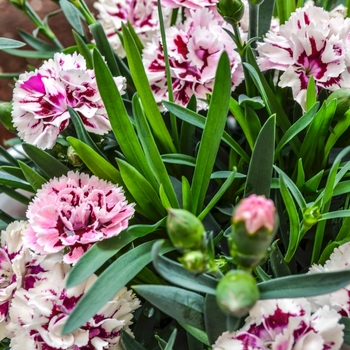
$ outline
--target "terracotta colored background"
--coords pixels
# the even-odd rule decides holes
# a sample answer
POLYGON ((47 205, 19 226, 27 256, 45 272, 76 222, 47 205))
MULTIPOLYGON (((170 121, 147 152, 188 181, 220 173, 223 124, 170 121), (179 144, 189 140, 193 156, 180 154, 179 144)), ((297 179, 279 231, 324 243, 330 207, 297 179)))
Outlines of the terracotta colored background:
MULTIPOLYGON (((17 35, 17 29, 19 28, 31 33, 35 28, 34 24, 19 10, 14 7, 8 0, 0 0, 0 37, 5 37, 24 41, 17 35)), ((12 56, 0 50, 0 73, 15 73, 27 71, 27 64, 37 67, 41 66, 41 60, 27 59, 12 56)), ((49 18, 49 25, 60 41, 65 47, 73 44, 74 42, 71 32, 71 28, 63 14, 63 12, 49 18)), ((50 0, 27 0, 37 12, 42 19, 49 13, 58 9, 59 7, 56 3, 50 0)), ((12 91, 13 79, 0 79, 0 101, 11 101, 12 97, 12 91)), ((3 141, 14 136, 10 133, 0 124, 0 144, 3 145, 3 141)), ((92 5, 93 1, 90 0, 86 2, 91 10, 93 10, 92 5)), ((28 45, 22 49, 31 49, 28 45)))

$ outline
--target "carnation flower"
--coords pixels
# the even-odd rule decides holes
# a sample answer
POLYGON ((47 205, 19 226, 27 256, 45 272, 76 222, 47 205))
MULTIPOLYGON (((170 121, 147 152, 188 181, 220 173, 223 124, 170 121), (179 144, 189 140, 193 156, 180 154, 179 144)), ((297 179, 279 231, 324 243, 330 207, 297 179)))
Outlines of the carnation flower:
MULTIPOLYGON (((20 75, 13 92, 13 108, 12 112, 13 122, 18 131, 19 136, 25 141, 42 149, 52 148, 55 144, 58 136, 69 124, 70 117, 67 107, 71 107, 78 112, 87 131, 100 135, 108 132, 111 128, 106 111, 97 87, 94 71, 86 68, 86 62, 83 56, 77 53, 71 54, 56 53, 53 59, 48 60, 38 69, 32 72, 24 73, 20 75)), ((115 81, 119 91, 123 91, 126 78, 116 77, 115 81)))
MULTIPOLYGON (((153 37, 159 33, 159 25, 157 4, 157 0, 99 0, 94 3, 94 7, 98 10, 98 16, 105 31, 108 39, 112 46, 120 57, 125 57, 125 52, 119 37, 118 32, 122 32, 122 23, 126 24, 128 22, 131 24, 134 30, 143 44, 145 44, 151 41, 153 37)), ((170 26, 171 10, 162 0, 163 10, 163 19, 166 27, 170 26)))
POLYGON ((133 316, 132 312, 139 307, 140 302, 131 291, 124 287, 94 316, 87 322, 73 333, 65 335, 61 334, 64 324, 79 300, 96 279, 95 274, 81 284, 71 289, 64 289, 67 275, 57 264, 51 273, 51 278, 40 283, 30 290, 21 289, 17 291, 11 304, 10 311, 11 322, 8 326, 8 330, 13 334, 10 346, 12 350, 63 349, 74 350, 117 349, 122 329, 130 333, 129 325, 133 316))
MULTIPOLYGON (((338 311, 341 315, 346 317, 350 317, 350 284, 345 287, 333 292, 329 294, 325 294, 313 297, 309 299, 314 309, 326 305, 333 308, 338 311)), ((330 257, 323 266, 315 264, 309 269, 309 273, 319 273, 339 271, 346 270, 350 270, 350 241, 334 249, 334 250, 330 257)))
POLYGON ((43 256, 38 256, 25 247, 23 248, 22 233, 28 223, 24 221, 15 221, 7 226, 6 230, 1 232, 0 263, 0 339, 10 336, 5 328, 9 321, 8 314, 9 305, 14 294, 18 289, 22 288, 29 290, 39 281, 45 280, 47 276, 46 272, 50 271, 53 265, 62 261, 62 255, 57 253, 49 257, 43 256))
POLYGON ((70 171, 67 175, 52 179, 42 187, 28 207, 27 216, 29 223, 23 234, 25 244, 39 254, 49 254, 58 252, 65 249, 69 251, 64 256, 64 262, 74 264, 93 243, 115 236, 128 227, 128 222, 134 212, 134 204, 127 204, 122 188, 114 184, 83 173, 77 173, 70 171))
POLYGON ((318 90, 323 88, 332 91, 342 87, 350 87, 348 76, 349 58, 349 45, 348 34, 350 30, 350 19, 345 19, 340 16, 332 17, 326 10, 310 5, 297 9, 286 23, 280 26, 277 32, 268 32, 262 43, 258 43, 258 48, 259 55, 258 62, 262 70, 275 69, 285 72, 280 77, 279 87, 292 87, 294 99, 305 109, 306 90, 310 77, 313 76, 318 90))
POLYGON ((343 342, 343 330, 344 326, 338 323, 341 317, 336 311, 326 306, 317 310, 315 313, 311 313, 311 305, 305 298, 298 299, 283 299, 258 301, 254 307, 250 310, 250 313, 243 328, 233 333, 225 332, 219 337, 213 346, 213 350, 244 350, 293 349, 297 350, 308 349, 339 350, 343 342))
POLYGON ((214 7, 219 0, 162 0, 163 7, 164 6, 168 6, 172 8, 177 8, 182 7, 192 9, 196 9, 206 7, 214 7))
MULTIPOLYGON (((187 18, 185 22, 167 29, 166 32, 169 61, 175 102, 181 105, 185 106, 193 94, 198 98, 198 109, 207 109, 207 104, 200 99, 206 99, 206 94, 212 92, 213 88, 215 75, 219 59, 223 51, 227 52, 230 60, 232 79, 232 90, 243 81, 243 72, 240 57, 235 50, 235 45, 233 41, 223 28, 225 25, 222 19, 220 20, 208 8, 204 8, 196 10, 189 10, 187 18)), ((147 75, 156 100, 160 104, 162 100, 168 100, 168 91, 166 79, 164 56, 160 39, 160 37, 146 46, 143 52, 143 60, 147 75)))

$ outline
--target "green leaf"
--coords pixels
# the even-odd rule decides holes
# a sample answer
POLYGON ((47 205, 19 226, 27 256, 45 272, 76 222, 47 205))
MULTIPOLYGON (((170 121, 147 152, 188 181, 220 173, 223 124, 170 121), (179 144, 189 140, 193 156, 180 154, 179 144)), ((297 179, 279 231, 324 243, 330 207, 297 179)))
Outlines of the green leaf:
POLYGON ((210 176, 213 169, 226 122, 229 103, 230 99, 231 85, 230 63, 226 52, 224 51, 221 56, 218 65, 215 78, 213 91, 207 116, 199 148, 191 187, 193 204, 193 211, 196 215, 201 211, 209 184, 210 180, 210 176))
POLYGON ((124 247, 136 239, 136 236, 133 235, 126 231, 123 231, 117 236, 94 244, 78 261, 73 267, 69 273, 68 278, 66 284, 67 288, 71 288, 81 283, 98 270, 105 262, 116 254, 124 247))
POLYGON ((159 151, 152 134, 137 94, 135 94, 133 98, 133 106, 134 116, 139 137, 145 153, 146 158, 151 168, 153 175, 157 179, 158 183, 162 186, 167 197, 170 203, 172 208, 178 208, 179 206, 178 201, 172 182, 171 182, 166 168, 164 164, 159 151))
POLYGON ((204 313, 205 328, 206 328, 210 344, 214 344, 218 338, 226 329, 226 316, 219 308, 216 300, 216 296, 207 294, 205 298, 204 313))
POLYGON ((136 237, 143 237, 155 231, 160 227, 163 227, 166 221, 166 217, 153 224, 154 225, 140 224, 132 225, 128 227, 127 232, 131 234, 136 237))
POLYGON ((179 322, 179 323, 186 331, 187 332, 202 343, 208 346, 212 345, 211 344, 208 339, 208 337, 205 331, 199 329, 191 326, 190 325, 179 322))
POLYGON ((173 284, 195 291, 215 295, 217 282, 214 278, 208 275, 204 274, 195 274, 185 269, 182 265, 158 254, 162 246, 163 241, 157 241, 152 248, 152 255, 153 263, 154 267, 159 274, 165 279, 173 284))
POLYGON ((290 269, 289 268, 285 261, 283 256, 279 248, 278 241, 277 239, 271 246, 271 251, 269 255, 270 259, 270 264, 272 272, 275 277, 281 277, 291 275, 290 269))
POLYGON ((260 292, 260 300, 274 299, 308 297, 330 293, 344 287, 350 283, 350 270, 345 270, 343 271, 297 275, 283 277, 260 283, 258 285, 260 292))
POLYGON ((317 96, 315 80, 313 76, 312 75, 309 79, 308 86, 307 84, 306 99, 306 111, 309 111, 316 103, 317 96))
POLYGON ((205 330, 203 314, 204 310, 204 298, 200 295, 196 293, 179 288, 171 286, 145 285, 140 285, 132 287, 139 295, 154 305, 159 309, 179 322, 196 328, 200 330, 205 330))
POLYGON ((157 193, 150 184, 136 169, 126 162, 120 159, 116 159, 119 167, 123 182, 134 199, 137 205, 136 207, 136 211, 140 211, 141 214, 151 219, 157 221, 162 218, 166 215, 166 211, 161 202, 157 193))
POLYGON ((285 23, 290 17, 291 13, 295 11, 296 7, 295 4, 295 0, 276 0, 275 6, 276 6, 278 16, 281 25, 285 23))
POLYGON ((130 70, 135 86, 140 98, 148 120, 154 133, 155 138, 160 145, 161 153, 176 153, 176 151, 172 140, 163 118, 160 112, 151 90, 139 51, 128 29, 122 23, 123 31, 124 45, 130 70))
POLYGON ((344 317, 342 317, 339 322, 340 324, 344 324, 345 326, 344 331, 343 329, 344 335, 344 343, 348 345, 350 345, 350 318, 344 317))
MULTIPOLYGON (((93 69, 93 65, 92 54, 90 50, 90 49, 85 42, 77 32, 73 30, 73 34, 75 41, 77 44, 80 54, 85 58, 86 62, 86 67, 89 69, 93 69)), ((64 0, 66 1, 68 0, 64 0)))
POLYGON ((17 161, 6 149, 1 146, 0 147, 0 156, 4 157, 9 163, 10 164, 14 166, 17 166, 17 161))
POLYGON ((39 190, 42 186, 43 184, 47 182, 48 181, 26 164, 23 162, 19 160, 18 163, 27 181, 29 182, 33 189, 35 191, 39 190))
POLYGON ((128 350, 148 350, 145 348, 140 344, 128 333, 123 329, 121 331, 121 343, 123 347, 123 349, 128 350))
POLYGON ((3 171, 0 171, 0 184, 11 187, 17 189, 22 189, 31 192, 33 192, 33 190, 31 186, 25 181, 19 178, 13 176, 3 171))
POLYGON ((324 171, 325 170, 322 170, 304 183, 303 188, 304 189, 311 192, 315 192, 315 194, 318 190, 319 185, 323 177, 324 171))
POLYGON ((4 49, 4 51, 10 55, 19 57, 35 59, 49 59, 53 57, 54 55, 54 51, 38 51, 28 50, 8 49, 4 49))
POLYGON ((6 186, 4 186, 0 185, 0 193, 3 193, 17 201, 28 206, 31 200, 31 199, 26 196, 25 196, 13 189, 6 186))
POLYGON ((65 16, 70 24, 74 29, 74 30, 82 36, 84 36, 85 35, 83 26, 81 22, 81 16, 80 12, 72 3, 67 0, 59 0, 59 4, 65 16))
POLYGON ((67 106, 70 116, 77 134, 77 138, 86 144, 102 157, 106 158, 105 157, 103 153, 101 151, 96 145, 87 131, 79 115, 74 109, 69 106, 67 106))
MULTIPOLYGON (((150 241, 140 245, 125 253, 110 265, 98 278, 95 282, 88 290, 79 301, 66 322, 61 334, 68 334, 73 332, 86 322, 100 310, 110 299, 147 265, 151 262, 151 248, 155 241, 150 241)), ((165 253, 174 249, 170 243, 166 242, 161 248, 161 252, 165 253)))
POLYGON ((0 38, 0 50, 12 49, 22 47, 26 45, 25 43, 15 40, 7 38, 1 37, 0 38))
POLYGON ((104 158, 97 153, 90 147, 83 142, 75 138, 71 137, 67 137, 67 140, 84 163, 91 171, 95 175, 99 178, 103 179, 122 186, 123 182, 119 171, 113 166, 104 158))
POLYGON ((107 38, 104 30, 100 22, 95 22, 89 26, 90 29, 98 49, 101 54, 105 59, 110 70, 113 76, 116 77, 121 75, 119 67, 115 57, 115 54, 107 38))
POLYGON ((23 40, 24 40, 32 47, 36 50, 39 51, 46 51, 50 52, 50 51, 54 53, 57 52, 57 48, 54 47, 48 44, 44 41, 35 37, 29 33, 26 32, 22 30, 18 30, 19 35, 21 36, 23 40))
POLYGON ((173 350, 173 348, 176 338, 177 331, 176 328, 172 331, 172 333, 169 339, 167 344, 164 349, 165 350, 173 350))
POLYGON ((12 117, 11 112, 12 114, 12 103, 10 102, 0 102, 0 121, 5 127, 7 129, 11 131, 11 130, 15 130, 14 125, 13 127, 12 117))
POLYGON ((161 155, 163 162, 168 163, 185 165, 189 166, 194 167, 196 163, 196 158, 193 157, 185 154, 174 153, 176 154, 165 154, 161 155))
MULTIPOLYGON (((258 33, 259 37, 260 37, 269 31, 271 27, 271 20, 275 3, 275 0, 265 0, 260 4, 259 11, 259 26, 258 33)), ((291 0, 286 0, 289 1, 293 1, 291 0)))
MULTIPOLYGON (((190 124, 203 129, 206 121, 206 118, 192 111, 174 103, 166 101, 162 101, 163 105, 172 113, 182 120, 190 124)), ((242 148, 225 130, 222 136, 222 140, 234 150, 237 154, 241 156, 246 163, 249 163, 249 157, 245 151, 242 148)))
POLYGON ((319 260, 318 259, 318 264, 323 266, 330 257, 334 250, 340 246, 350 241, 350 237, 346 237, 346 238, 340 241, 331 242, 327 245, 323 251, 319 260))
POLYGON ((270 195, 271 182, 273 165, 275 140, 275 127, 276 119, 273 114, 265 123, 259 133, 252 155, 249 166, 245 188, 244 197, 248 197, 250 194, 265 195, 268 199, 270 195))
POLYGON ((125 108, 124 103, 116 86, 112 76, 99 52, 95 49, 93 56, 97 82, 101 96, 104 102, 115 137, 123 153, 129 164, 135 167, 151 184, 154 190, 158 190, 158 186, 151 168, 142 149, 132 123, 125 108))
POLYGON ((182 208, 192 212, 192 195, 190 185, 188 180, 186 177, 182 176, 182 208))
POLYGON ((27 155, 48 178, 59 177, 66 174, 70 169, 60 162, 55 158, 48 153, 32 145, 23 142, 22 146, 27 155))

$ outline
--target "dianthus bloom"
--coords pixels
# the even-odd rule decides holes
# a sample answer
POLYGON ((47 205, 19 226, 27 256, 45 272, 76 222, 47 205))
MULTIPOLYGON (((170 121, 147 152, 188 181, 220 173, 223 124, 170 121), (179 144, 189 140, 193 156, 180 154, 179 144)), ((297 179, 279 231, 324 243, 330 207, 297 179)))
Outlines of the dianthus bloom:
POLYGON ((244 327, 234 333, 224 332, 217 340, 213 346, 213 350, 244 350, 293 349, 297 350, 308 349, 339 350, 343 342, 343 331, 344 326, 339 324, 340 316, 336 311, 325 306, 312 313, 310 303, 304 298, 298 299, 283 299, 258 301, 254 307, 250 310, 249 316, 244 327))
POLYGON ((340 87, 350 87, 348 68, 350 64, 350 43, 348 37, 350 29, 350 19, 345 19, 341 16, 333 17, 326 10, 310 5, 297 9, 286 23, 280 26, 277 32, 268 32, 262 43, 258 43, 258 48, 259 55, 258 62, 262 70, 275 69, 285 72, 280 76, 279 87, 291 87, 295 99, 304 109, 306 100, 306 91, 309 80, 313 75, 318 90, 323 88, 332 91, 336 90, 340 87))
POLYGON ((177 8, 182 7, 192 9, 196 9, 206 7, 215 6, 216 4, 219 0, 162 0, 163 5, 169 6, 172 8, 177 8))
POLYGON ((67 249, 68 253, 63 257, 66 263, 75 263, 91 246, 95 242, 103 240, 117 235, 128 227, 128 222, 134 212, 134 204, 127 204, 122 188, 114 184, 83 173, 76 173, 71 170, 67 175, 52 179, 42 187, 28 207, 27 216, 29 224, 23 234, 25 244, 39 254, 51 254, 67 249))
POLYGON ((1 232, 0 263, 0 339, 10 336, 6 328, 9 321, 9 307, 12 299, 17 290, 21 288, 28 290, 34 287, 37 282, 45 280, 47 277, 46 273, 58 262, 62 261, 62 254, 55 254, 48 256, 40 256, 23 246, 22 235, 23 230, 26 228, 27 222, 23 221, 15 221, 7 226, 6 230, 1 232))
MULTIPOLYGON (((19 136, 25 141, 42 149, 52 148, 55 144, 58 136, 68 126, 70 118, 67 106, 78 112, 87 131, 101 135, 112 129, 102 100, 97 85, 94 70, 86 68, 86 62, 83 56, 77 53, 71 54, 56 53, 53 59, 48 60, 38 69, 20 75, 13 92, 13 108, 12 112, 13 122, 18 131, 19 136)), ((116 77, 115 81, 119 91, 122 93, 125 85, 125 77, 116 77)))
POLYGON ((132 312, 140 306, 140 302, 131 291, 124 287, 94 316, 87 322, 72 333, 65 335, 61 334, 64 325, 73 309, 79 300, 96 279, 95 274, 81 284, 73 288, 65 289, 67 274, 57 264, 51 272, 51 278, 43 281, 30 290, 21 289, 16 292, 10 307, 10 322, 7 328, 13 335, 10 346, 11 350, 63 349, 72 350, 117 349, 122 329, 130 333, 129 325, 133 316, 132 312))
MULTIPOLYGON (((170 68, 175 102, 184 106, 188 103, 192 95, 196 96, 198 100, 198 109, 207 109, 207 104, 200 99, 206 99, 206 93, 212 93, 215 75, 219 59, 223 51, 227 52, 230 60, 232 80, 232 90, 243 81, 243 72, 240 57, 235 50, 235 45, 233 41, 223 28, 225 25, 223 21, 218 19, 213 12, 206 8, 194 10, 189 10, 185 22, 167 29, 166 34, 170 68)), ((166 79, 164 56, 160 39, 159 38, 146 46, 143 52, 143 60, 147 75, 156 100, 160 104, 162 100, 168 100, 168 91, 166 79)))
MULTIPOLYGON (((350 285, 345 287, 331 293, 317 296, 310 298, 309 299, 312 304, 314 309, 326 305, 331 307, 339 312, 342 316, 346 317, 350 317, 350 285)), ((350 241, 334 249, 334 250, 330 257, 323 266, 314 264, 309 270, 309 273, 318 273, 339 271, 346 270, 350 270, 350 241)))
MULTIPOLYGON (((112 46, 120 57, 125 57, 125 52, 119 37, 118 32, 121 33, 122 29, 122 23, 127 24, 125 23, 129 22, 143 44, 151 41, 153 37, 159 33, 159 25, 157 5, 157 0, 99 0, 94 3, 94 7, 98 10, 98 16, 105 31, 108 39, 112 46)), ((171 10, 168 6, 165 7, 162 0, 163 10, 163 17, 165 26, 170 26, 171 10)))

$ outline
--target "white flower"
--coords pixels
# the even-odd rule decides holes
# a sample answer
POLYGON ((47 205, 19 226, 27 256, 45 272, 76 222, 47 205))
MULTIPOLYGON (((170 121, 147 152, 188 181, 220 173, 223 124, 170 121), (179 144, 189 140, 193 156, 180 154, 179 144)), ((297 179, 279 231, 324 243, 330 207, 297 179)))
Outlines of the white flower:
MULTIPOLYGON (((193 94, 197 97, 198 106, 198 110, 208 108, 207 104, 200 99, 206 99, 206 94, 212 92, 215 75, 219 59, 223 51, 227 52, 229 56, 231 66, 232 84, 232 90, 242 82, 243 78, 243 71, 240 57, 235 50, 235 45, 233 41, 223 28, 225 25, 223 19, 219 20, 215 14, 206 8, 195 10, 188 10, 188 15, 185 22, 172 27, 166 30, 167 41, 169 60, 175 102, 181 105, 185 106, 193 94)), ((160 40, 159 38, 146 46, 143 52, 143 60, 147 75, 156 100, 160 104, 162 100, 168 100, 168 92, 166 78, 164 56, 160 40)))
MULTIPOLYGON (((120 57, 125 57, 125 52, 119 37, 118 33, 121 34, 122 28, 122 23, 127 24, 125 23, 129 22, 143 44, 145 44, 151 41, 153 37, 159 33, 159 24, 157 6, 157 0, 99 0, 94 3, 94 7, 98 10, 98 16, 105 31, 108 39, 112 46, 120 57)), ((163 4, 163 17, 166 28, 170 25, 171 9, 163 4)))
POLYGON ((258 62, 262 70, 275 69, 285 72, 281 75, 279 86, 292 88, 294 98, 301 106, 305 108, 306 90, 310 77, 313 76, 318 90, 323 88, 330 91, 334 91, 340 87, 350 87, 348 75, 350 43, 348 39, 348 34, 350 30, 350 20, 339 17, 333 18, 326 10, 308 4, 307 6, 297 9, 286 23, 280 26, 278 31, 272 31, 268 32, 262 43, 258 43, 258 49, 259 55, 258 62))
MULTIPOLYGON (((53 59, 48 60, 38 69, 33 72, 25 73, 20 75, 13 92, 13 108, 12 112, 13 122, 18 131, 19 136, 25 141, 38 147, 44 149, 53 147, 59 134, 68 126, 70 118, 67 106, 78 112, 87 131, 97 134, 107 133, 111 128, 106 111, 97 87, 94 71, 86 68, 86 63, 84 57, 76 53, 69 55, 61 53, 56 53, 53 59)), ((123 92, 125 85, 125 78, 117 77, 115 81, 119 91, 123 92)))
POLYGON ((219 337, 213 346, 213 350, 265 350, 270 349, 277 350, 281 349, 296 350, 322 350, 326 349, 331 350, 338 350, 343 342, 343 330, 344 326, 339 324, 340 315, 336 311, 325 306, 312 314, 310 302, 303 298, 298 299, 284 299, 259 301, 251 310, 243 328, 233 333, 225 332, 219 337))
POLYGON ((78 286, 70 289, 64 289, 67 275, 58 263, 51 272, 51 278, 43 281, 30 290, 21 289, 16 292, 10 307, 10 316, 11 322, 8 326, 8 330, 13 334, 10 345, 12 350, 61 349, 75 350, 79 349, 88 350, 98 349, 99 350, 116 348, 119 342, 121 328, 131 333, 129 326, 132 318, 132 312, 139 307, 140 302, 129 289, 123 288, 93 317, 73 333, 66 335, 60 334, 69 315, 81 297, 96 279, 95 274, 78 286))

